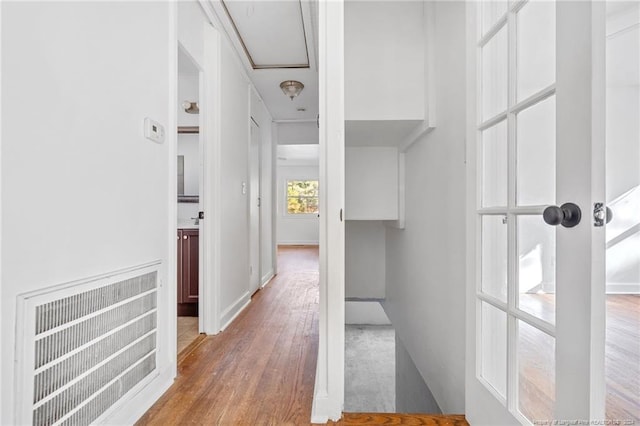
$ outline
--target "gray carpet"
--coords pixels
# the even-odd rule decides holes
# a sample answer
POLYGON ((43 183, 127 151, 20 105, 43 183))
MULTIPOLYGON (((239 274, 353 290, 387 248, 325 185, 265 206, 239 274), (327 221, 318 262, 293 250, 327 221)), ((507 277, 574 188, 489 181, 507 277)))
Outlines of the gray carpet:
POLYGON ((345 336, 345 412, 395 412, 395 332, 392 326, 347 325, 345 336))

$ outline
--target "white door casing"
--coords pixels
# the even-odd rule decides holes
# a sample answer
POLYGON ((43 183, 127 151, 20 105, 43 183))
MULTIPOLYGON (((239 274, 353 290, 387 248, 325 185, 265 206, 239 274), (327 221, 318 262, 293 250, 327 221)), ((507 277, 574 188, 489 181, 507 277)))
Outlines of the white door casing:
POLYGON ((320 217, 319 254, 319 342, 315 386, 311 422, 316 423, 326 423, 328 419, 337 420, 341 417, 344 403, 344 326, 345 290, 344 286, 345 262, 344 210, 345 172, 344 163, 344 0, 318 2, 319 111, 320 175, 320 190, 319 211, 320 217))
MULTIPOLYGON (((500 13, 498 2, 468 3, 468 154, 468 174, 467 267, 468 272, 467 313, 467 374, 466 415, 471 424, 508 424, 550 420, 604 419, 604 228, 593 228, 592 203, 604 200, 604 3, 559 1, 552 12, 556 21, 538 20, 540 28, 530 29, 541 2, 508 2, 508 11, 500 13), (520 97, 518 91, 525 87, 527 34, 544 39, 545 25, 555 25, 555 79, 520 97), (532 357, 542 364, 537 373, 548 374, 551 395, 555 392, 555 409, 546 412, 548 418, 533 418, 523 414, 526 374, 519 368, 528 363, 525 338, 532 336, 539 347, 532 357), (525 269, 527 256, 536 257, 543 266, 545 250, 554 252, 547 267, 540 266, 540 292, 555 296, 555 317, 536 314, 524 305, 522 286, 534 273, 525 269), (536 150, 526 155, 526 141, 548 122, 533 128, 526 122, 554 110, 555 101, 555 150, 536 160, 536 150), (541 212, 550 204, 560 205, 571 201, 582 208, 582 222, 573 228, 557 227, 554 235, 542 221, 541 212), (550 236, 534 250, 523 253, 525 223, 550 236), (534 200, 544 198, 527 192, 536 185, 543 188, 545 181, 552 197, 541 203, 534 200), (534 184, 527 190, 525 171, 529 166, 534 184), (490 286, 487 281, 504 279, 504 285, 490 286), (549 281, 544 277, 551 272, 556 274, 549 281), (495 190, 504 183, 503 191, 495 190)), ((543 151, 545 142, 534 141, 533 147, 543 151)), ((540 63, 546 59, 543 53, 534 58, 540 63)), ((544 69, 540 72, 532 78, 540 80, 544 69)))
POLYGON ((200 226, 200 235, 201 247, 208 256, 202 264, 202 284, 200 288, 200 311, 202 331, 207 334, 217 334, 220 330, 220 262, 221 244, 220 240, 221 216, 221 178, 220 174, 221 140, 220 112, 222 107, 221 102, 221 38, 219 32, 209 24, 205 22, 203 32, 204 55, 203 74, 201 81, 201 109, 213 112, 201 115, 202 149, 201 157, 203 164, 201 193, 204 197, 200 207, 205 213, 205 218, 200 226))
POLYGON ((252 118, 250 124, 249 168, 249 195, 248 200, 249 216, 249 243, 250 275, 250 293, 257 291, 260 287, 261 274, 260 267, 260 205, 260 179, 261 173, 260 162, 261 136, 259 127, 252 118))

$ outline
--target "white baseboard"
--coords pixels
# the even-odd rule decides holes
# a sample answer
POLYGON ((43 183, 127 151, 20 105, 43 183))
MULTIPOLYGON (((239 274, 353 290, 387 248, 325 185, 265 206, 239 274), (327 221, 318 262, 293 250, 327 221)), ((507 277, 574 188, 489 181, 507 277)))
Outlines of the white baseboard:
POLYGON ((262 278, 261 283, 261 287, 264 287, 275 275, 273 269, 272 269, 266 273, 262 278))
POLYGON ((316 424, 324 424, 328 423, 329 417, 326 408, 327 403, 328 399, 326 396, 321 397, 316 395, 314 395, 312 406, 311 423, 316 424))
POLYGON ((251 296, 249 292, 247 292, 242 296, 228 308, 222 312, 220 323, 222 324, 220 331, 225 330, 235 319, 249 304, 251 300, 251 296))
POLYGON ((94 424, 109 425, 131 425, 136 423, 151 407, 169 388, 173 384, 175 376, 175 369, 168 365, 162 372, 157 375, 138 390, 131 393, 129 397, 126 396, 109 410, 95 421, 94 424))
POLYGON ((354 325, 391 325, 391 322, 384 311, 379 301, 368 301, 345 301, 345 324, 354 325))
POLYGON ((329 420, 338 421, 342 416, 342 404, 337 403, 326 395, 314 395, 312 406, 311 423, 318 424, 326 424, 329 420))
POLYGON ((278 241, 277 245, 313 245, 319 245, 319 241, 317 240, 304 240, 302 241, 278 241))
POLYGON ((640 294, 640 283, 607 283, 606 288, 606 294, 640 294))

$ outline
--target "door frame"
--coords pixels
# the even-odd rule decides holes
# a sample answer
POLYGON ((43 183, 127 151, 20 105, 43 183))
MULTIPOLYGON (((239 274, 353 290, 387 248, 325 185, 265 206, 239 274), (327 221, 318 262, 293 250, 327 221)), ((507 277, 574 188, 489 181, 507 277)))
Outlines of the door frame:
POLYGON ((345 137, 344 126, 344 0, 318 2, 319 112, 319 130, 320 162, 319 173, 320 187, 319 208, 320 212, 319 235, 319 340, 316 376, 311 421, 315 423, 325 423, 329 420, 341 419, 344 402, 344 348, 345 272, 344 195, 345 191, 344 178, 345 171, 344 164, 345 137))
MULTIPOLYGON (((565 256, 564 265, 557 268, 556 313, 556 404, 554 419, 604 419, 604 361, 605 319, 604 228, 594 228, 592 221, 593 203, 605 200, 604 138, 605 50, 605 2, 588 2, 558 1, 556 8, 556 77, 555 92, 557 108, 556 140, 573 142, 557 144, 558 164, 579 162, 585 167, 571 170, 556 169, 558 184, 556 199, 559 204, 572 200, 582 208, 583 220, 574 230, 558 229, 557 253, 581 253, 575 256, 565 256), (584 258, 590 258, 590 267, 585 267, 584 258), (586 149, 576 150, 578 140, 586 149), (569 231, 576 238, 565 238, 569 231)), ((507 401, 481 382, 477 351, 481 337, 479 331, 480 318, 478 306, 479 236, 477 205, 478 195, 478 113, 479 109, 478 80, 481 65, 478 59, 478 34, 477 27, 480 3, 467 1, 467 221, 466 270, 467 274, 466 311, 466 406, 467 418, 471 424, 501 424, 528 423, 527 419, 517 413, 514 384, 517 371, 515 342, 508 344, 508 358, 507 401)), ((509 2, 509 9, 522 7, 523 2, 509 2)))
MULTIPOLYGON (((198 125, 199 129, 198 136, 199 175, 198 180, 198 211, 204 211, 204 207, 207 197, 204 191, 204 186, 205 178, 204 174, 206 170, 205 151, 206 126, 204 124, 207 108, 207 101, 205 98, 206 91, 204 85, 207 78, 205 70, 203 66, 180 40, 177 40, 177 47, 176 52, 181 51, 184 55, 188 57, 192 64, 198 71, 198 105, 203 114, 198 114, 198 125)), ((204 275, 207 269, 204 261, 207 253, 204 241, 204 238, 199 238, 198 257, 198 333, 204 332, 204 323, 205 313, 203 308, 204 294, 204 289, 207 279, 204 275)), ((204 236, 206 229, 205 223, 201 223, 198 228, 200 237, 204 236)), ((177 229, 177 209, 175 219, 170 222, 175 224, 172 235, 174 236, 177 229)), ((176 137, 174 157, 178 150, 178 141, 179 137, 176 137)), ((175 181, 175 169, 171 173, 171 182, 175 181)), ((177 268, 177 262, 181 260, 176 258, 174 269, 177 268)), ((176 100, 178 97, 178 92, 176 87, 176 100)), ((171 186, 176 187, 176 182, 171 186)), ((175 74, 179 78, 179 72, 175 74)), ((176 242, 174 237, 172 243, 176 242)))
MULTIPOLYGON (((255 236, 251 231, 252 213, 252 209, 257 201, 251 197, 255 195, 261 200, 262 174, 262 157, 261 153, 262 149, 262 138, 260 125, 254 117, 250 115, 249 122, 248 161, 248 178, 249 184, 247 202, 248 216, 249 262, 251 270, 250 279, 250 287, 249 291, 252 295, 262 287, 261 252, 261 234, 262 226, 261 201, 259 201, 257 208, 258 229, 255 236), (255 148, 257 157, 257 170, 253 169, 252 158, 254 131, 258 138, 258 142, 255 148), (254 189, 252 183, 254 179, 253 172, 257 173, 258 190, 257 188, 257 194, 253 194, 254 189), (252 254, 253 250, 257 250, 257 259, 252 259, 252 254), (257 286, 252 281, 254 275, 256 276, 257 286), (254 266, 258 269, 253 271, 254 266), (255 265, 251 262, 255 260, 255 265), (258 247, 253 247, 254 244, 258 247)), ((249 104, 251 110, 251 102, 253 95, 252 88, 249 92, 249 104)))
POLYGON ((200 293, 201 297, 199 301, 201 332, 210 335, 217 334, 220 330, 220 304, 221 224, 221 137, 220 112, 222 107, 221 96, 221 35, 208 21, 203 24, 203 60, 201 76, 201 109, 212 113, 201 113, 201 152, 202 166, 201 207, 205 214, 204 223, 201 223, 201 247, 207 255, 202 263, 202 279, 200 287, 200 293))

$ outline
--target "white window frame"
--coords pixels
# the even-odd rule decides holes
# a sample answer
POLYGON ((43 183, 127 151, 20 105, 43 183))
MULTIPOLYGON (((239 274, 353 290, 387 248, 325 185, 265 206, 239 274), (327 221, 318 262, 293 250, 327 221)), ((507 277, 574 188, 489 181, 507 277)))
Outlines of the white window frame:
MULTIPOLYGON (((320 200, 319 189, 316 197, 318 200, 318 211, 313 213, 289 213, 288 208, 288 183, 294 181, 314 181, 319 183, 319 178, 310 178, 286 177, 283 183, 284 187, 283 194, 283 215, 288 218, 304 218, 317 217, 320 208, 319 204, 320 200)), ((313 198, 312 196, 307 198, 313 198)))

